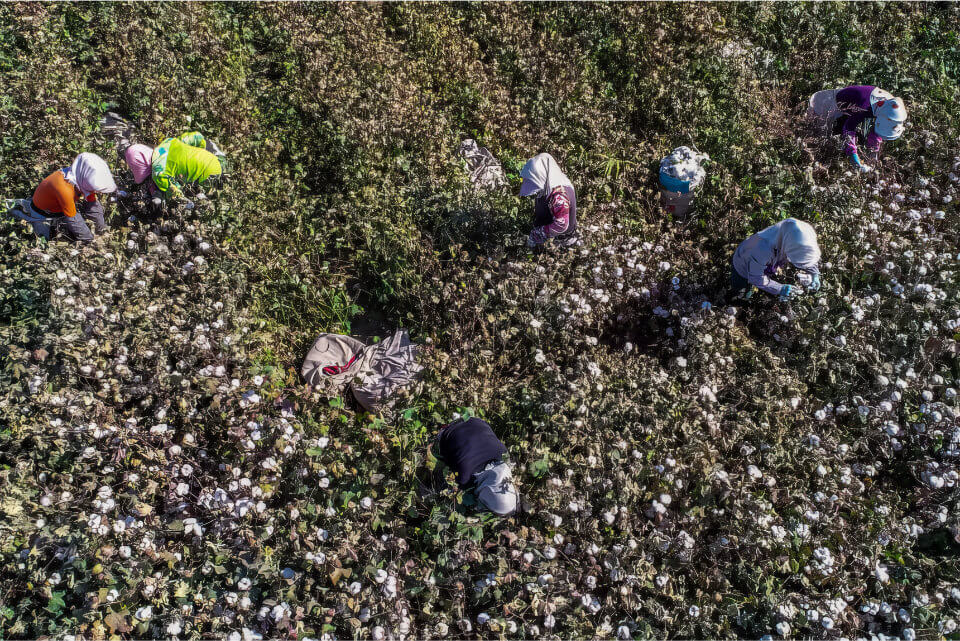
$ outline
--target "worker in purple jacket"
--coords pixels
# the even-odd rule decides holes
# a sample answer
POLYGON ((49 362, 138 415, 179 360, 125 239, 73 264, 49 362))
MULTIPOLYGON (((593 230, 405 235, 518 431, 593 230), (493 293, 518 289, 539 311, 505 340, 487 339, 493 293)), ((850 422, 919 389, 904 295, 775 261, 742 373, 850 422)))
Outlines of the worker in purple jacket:
POLYGON ((897 140, 902 134, 907 117, 907 113, 904 101, 877 87, 868 85, 854 85, 836 91, 835 96, 838 117, 834 123, 833 134, 843 134, 845 142, 844 150, 853 165, 862 173, 868 172, 872 169, 861 161, 858 151, 857 142, 859 125, 867 119, 872 119, 872 124, 866 136, 866 146, 874 160, 878 157, 882 140, 897 140))

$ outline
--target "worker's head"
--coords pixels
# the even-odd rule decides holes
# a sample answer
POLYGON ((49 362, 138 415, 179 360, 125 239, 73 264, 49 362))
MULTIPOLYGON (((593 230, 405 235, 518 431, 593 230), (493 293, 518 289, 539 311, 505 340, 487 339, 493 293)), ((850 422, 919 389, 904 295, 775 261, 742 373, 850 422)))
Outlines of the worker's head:
POLYGON ((65 172, 66 180, 77 188, 85 198, 93 194, 105 194, 114 192, 117 188, 107 163, 98 155, 88 152, 79 154, 65 172))
POLYGON ((541 153, 528 160, 520 171, 522 182, 519 197, 540 196, 549 193, 558 185, 572 185, 550 153, 541 153))
POLYGON ((904 101, 900 98, 880 99, 872 106, 875 119, 874 130, 884 141, 896 140, 902 135, 907 117, 907 112, 904 101))
POLYGON ((151 162, 153 150, 151 147, 141 144, 136 144, 128 147, 124 153, 124 157, 129 167, 133 174, 135 182, 138 184, 142 183, 151 173, 151 162))
POLYGON ((815 231, 810 224, 790 217, 783 222, 780 232, 780 245, 782 254, 794 266, 801 269, 815 266, 820 262, 821 254, 815 231))
POLYGON ((511 467, 506 463, 500 462, 478 473, 477 484, 475 494, 478 501, 488 510, 498 515, 503 516, 511 514, 517 509, 518 499, 518 493, 512 481, 511 467))

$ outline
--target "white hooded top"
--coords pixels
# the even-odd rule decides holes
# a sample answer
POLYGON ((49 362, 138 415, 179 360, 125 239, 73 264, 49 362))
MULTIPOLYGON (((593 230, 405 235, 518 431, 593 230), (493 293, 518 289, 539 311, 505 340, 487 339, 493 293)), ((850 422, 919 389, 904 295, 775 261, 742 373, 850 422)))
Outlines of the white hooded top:
POLYGON ((821 257, 815 231, 810 224, 793 218, 787 218, 751 236, 740 244, 734 254, 733 265, 737 272, 751 284, 771 294, 778 295, 783 285, 770 277, 788 262, 797 268, 811 274, 819 274, 818 264, 821 257))
POLYGON ((556 186, 567 186, 573 188, 572 184, 550 153, 541 153, 528 160, 525 164, 520 173, 523 180, 520 191, 520 196, 524 197, 539 194, 550 194, 556 186))
POLYGON ((116 191, 117 187, 107 164, 102 158, 95 154, 87 152, 83 152, 78 155, 70 166, 63 170, 66 181, 74 185, 80 190, 85 198, 94 193, 110 193, 116 191))

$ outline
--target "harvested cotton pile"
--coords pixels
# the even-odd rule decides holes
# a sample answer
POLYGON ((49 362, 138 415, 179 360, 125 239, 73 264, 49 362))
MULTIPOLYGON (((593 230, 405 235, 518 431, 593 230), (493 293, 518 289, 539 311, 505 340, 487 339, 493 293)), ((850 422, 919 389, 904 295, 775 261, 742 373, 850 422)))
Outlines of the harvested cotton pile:
POLYGON ((701 164, 709 160, 709 156, 695 151, 686 146, 682 146, 673 150, 671 154, 662 159, 660 166, 660 173, 682 182, 688 182, 690 190, 695 188, 705 179, 705 172, 701 164))

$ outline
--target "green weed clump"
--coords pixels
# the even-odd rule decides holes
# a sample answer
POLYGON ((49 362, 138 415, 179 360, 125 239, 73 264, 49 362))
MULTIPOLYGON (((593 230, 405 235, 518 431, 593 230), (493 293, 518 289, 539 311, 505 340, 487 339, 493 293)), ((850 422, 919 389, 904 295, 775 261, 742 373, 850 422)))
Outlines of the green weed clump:
POLYGON ((438 638, 682 638, 886 636, 956 638, 960 590, 958 498, 960 286, 958 276, 959 71, 958 6, 923 4, 236 4, 0 4, 0 180, 4 198, 20 198, 79 151, 99 152, 129 182, 113 143, 99 132, 99 117, 114 110, 133 122, 143 143, 196 128, 220 143, 235 169, 222 191, 190 211, 171 206, 158 221, 128 220, 129 208, 107 203, 113 231, 87 248, 42 241, 13 219, 0 222, 0 630, 8 638, 438 638), (381 336, 403 326, 422 347, 427 378, 384 416, 366 415, 348 398, 328 398, 302 384, 300 359, 320 331, 381 336), (451 490, 425 497, 426 441, 455 414, 484 416, 508 445, 523 498, 523 511, 505 520, 482 514, 451 490), (824 254, 824 288, 787 305, 763 296, 739 309, 722 302, 732 251, 747 235, 790 215, 815 224, 824 254), (911 125, 868 178, 852 175, 836 143, 813 136, 801 118, 810 93, 854 83, 879 85, 906 99, 911 125), (553 153, 577 187, 582 246, 528 253, 529 204, 515 197, 521 163, 541 150, 553 153), (659 159, 683 143, 712 157, 693 218, 673 221, 658 207, 656 173, 659 159), (492 149, 513 182, 510 192, 476 193, 455 151, 467 136, 492 149))

